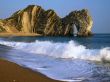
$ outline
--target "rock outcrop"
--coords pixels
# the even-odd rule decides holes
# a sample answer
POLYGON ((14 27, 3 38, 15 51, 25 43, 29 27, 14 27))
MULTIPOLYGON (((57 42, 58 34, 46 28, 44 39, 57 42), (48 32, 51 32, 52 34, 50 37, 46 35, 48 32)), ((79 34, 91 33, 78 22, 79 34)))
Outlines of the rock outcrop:
POLYGON ((74 11, 70 13, 70 14, 63 18, 61 18, 52 10, 51 9, 46 11, 47 10, 42 9, 40 6, 30 5, 28 7, 22 10, 20 10, 16 12, 10 17, 6 19, 2 20, 0 20, 0 32, 18 33, 20 32, 23 33, 34 33, 39 34, 43 36, 69 36, 74 35, 74 28, 75 26, 78 32, 77 33, 78 36, 90 36, 91 34, 91 29, 93 22, 91 16, 90 17, 89 13, 87 9, 85 9, 78 11, 74 11))

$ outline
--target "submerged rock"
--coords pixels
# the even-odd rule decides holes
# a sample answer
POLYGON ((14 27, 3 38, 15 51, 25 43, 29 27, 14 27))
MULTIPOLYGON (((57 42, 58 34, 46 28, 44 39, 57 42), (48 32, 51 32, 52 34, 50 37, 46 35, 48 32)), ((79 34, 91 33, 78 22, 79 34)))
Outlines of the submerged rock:
POLYGON ((90 36, 92 34, 91 31, 92 26, 93 22, 91 16, 90 17, 89 13, 87 9, 85 9, 78 11, 74 11, 70 13, 66 17, 62 18, 61 18, 54 12, 55 11, 50 9, 48 10, 47 11, 43 9, 40 6, 30 5, 28 7, 22 10, 20 10, 16 12, 10 17, 6 19, 2 20, 0 20, 0 32, 4 32, 5 30, 5 32, 16 33, 20 32, 23 33, 32 33, 41 34, 43 36, 69 36, 74 35, 74 28, 75 26, 78 32, 77 33, 78 36, 90 36))

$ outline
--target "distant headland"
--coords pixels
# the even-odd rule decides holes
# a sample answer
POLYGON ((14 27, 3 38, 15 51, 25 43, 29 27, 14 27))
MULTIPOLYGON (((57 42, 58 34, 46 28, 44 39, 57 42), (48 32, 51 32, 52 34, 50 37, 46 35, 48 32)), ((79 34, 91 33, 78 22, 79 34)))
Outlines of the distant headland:
POLYGON ((44 10, 42 7, 34 5, 30 5, 25 8, 26 9, 20 10, 14 13, 11 17, 4 19, 0 19, 0 36, 4 35, 9 36, 11 35, 16 36, 74 36, 75 31, 74 33, 75 27, 77 30, 77 36, 85 37, 86 36, 91 36, 92 34, 91 30, 93 23, 92 17, 90 15, 87 9, 83 9, 78 11, 73 11, 68 14, 68 15, 63 18, 59 17, 54 11, 55 10, 50 9, 48 10, 44 10))

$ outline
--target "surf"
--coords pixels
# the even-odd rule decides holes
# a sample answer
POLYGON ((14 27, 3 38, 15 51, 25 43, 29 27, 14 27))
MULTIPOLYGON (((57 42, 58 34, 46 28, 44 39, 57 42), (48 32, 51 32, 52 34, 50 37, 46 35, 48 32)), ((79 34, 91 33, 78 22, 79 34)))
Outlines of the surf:
POLYGON ((87 60, 96 61, 102 61, 104 60, 109 61, 110 59, 110 47, 106 47, 101 49, 88 49, 86 46, 82 45, 81 45, 73 40, 69 41, 66 43, 55 42, 49 41, 41 41, 37 40, 34 42, 27 43, 25 42, 17 42, 11 41, 13 42, 8 41, 4 41, 2 40, 1 39, 0 44, 12 47, 16 49, 18 49, 26 52, 31 53, 42 55, 45 55, 57 58, 64 58, 79 59, 87 60))

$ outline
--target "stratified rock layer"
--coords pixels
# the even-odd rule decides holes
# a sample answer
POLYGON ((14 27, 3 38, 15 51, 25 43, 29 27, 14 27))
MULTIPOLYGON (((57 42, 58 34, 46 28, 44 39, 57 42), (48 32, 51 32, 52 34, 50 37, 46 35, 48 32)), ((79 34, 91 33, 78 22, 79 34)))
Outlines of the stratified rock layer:
POLYGON ((84 9, 79 11, 74 11, 70 13, 66 17, 62 18, 61 18, 52 10, 51 9, 46 11, 39 6, 31 5, 28 6, 28 7, 22 10, 20 10, 16 12, 10 17, 6 19, 2 20, 0 20, 0 32, 18 33, 20 32, 23 33, 34 33, 39 34, 43 36, 69 36, 74 35, 74 28, 76 27, 78 32, 77 33, 78 36, 90 36, 91 34, 91 30, 93 22, 91 16, 89 14, 88 10, 84 9))

